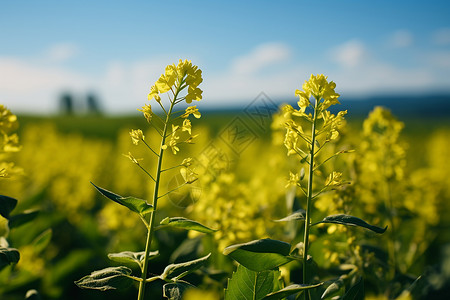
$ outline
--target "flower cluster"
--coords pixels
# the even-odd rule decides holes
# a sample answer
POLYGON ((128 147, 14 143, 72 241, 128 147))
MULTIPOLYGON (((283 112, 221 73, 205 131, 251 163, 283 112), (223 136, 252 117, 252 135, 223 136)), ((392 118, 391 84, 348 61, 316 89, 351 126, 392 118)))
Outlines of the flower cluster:
POLYGON ((340 96, 335 90, 336 85, 333 81, 329 82, 327 81, 327 77, 322 74, 313 76, 313 73, 310 77, 309 81, 305 81, 305 82, 302 86, 303 90, 296 90, 295 95, 299 97, 300 99, 298 103, 301 110, 304 112, 306 108, 310 105, 310 98, 314 97, 317 102, 323 99, 322 106, 323 111, 334 104, 339 104, 338 97, 340 96))
POLYGON ((282 108, 283 117, 286 119, 285 124, 286 131, 284 143, 288 151, 288 155, 297 154, 301 157, 302 161, 306 160, 313 139, 312 134, 304 132, 303 126, 314 124, 314 136, 315 144, 319 145, 318 152, 327 143, 337 139, 339 135, 340 128, 344 125, 344 117, 347 111, 339 111, 336 115, 332 114, 327 110, 331 105, 340 104, 338 100, 339 94, 335 92, 336 83, 332 82, 328 82, 326 76, 321 75, 311 75, 310 79, 303 84, 303 90, 296 90, 295 95, 299 97, 298 105, 299 109, 295 109, 291 106, 287 105, 282 108), (309 100, 312 96, 315 100, 314 104, 309 100), (305 112, 309 108, 314 114, 305 112))
MULTIPOLYGON (((149 100, 155 99, 165 113, 165 119, 154 114, 150 104, 147 104, 138 110, 142 112, 147 121, 156 129, 161 136, 164 136, 162 148, 164 150, 170 147, 173 154, 177 154, 180 150, 178 144, 183 143, 192 144, 194 139, 198 135, 192 135, 192 126, 191 121, 187 118, 191 115, 198 119, 202 116, 196 106, 188 106, 181 115, 176 116, 172 109, 175 105, 183 101, 189 104, 194 100, 198 101, 202 99, 202 90, 198 87, 202 80, 202 71, 190 61, 180 59, 178 65, 173 64, 166 66, 165 71, 151 88, 148 97, 149 100), (169 96, 170 103, 170 107, 164 106, 161 100, 160 93, 165 93, 170 91, 173 95, 169 96), (176 124, 174 121, 179 118, 184 119, 182 124, 176 124), (187 92, 183 97, 180 93, 187 88, 187 92), (188 137, 182 137, 183 132, 187 133, 188 137), (154 115, 156 122, 151 121, 154 115)), ((132 130, 130 133, 133 143, 137 145, 141 141, 145 143, 143 134, 141 130, 132 130)))
POLYGON ((19 138, 17 134, 12 132, 18 128, 18 123, 16 115, 12 114, 4 105, 0 105, 0 178, 8 177, 12 174, 21 171, 13 165, 15 164, 11 162, 6 162, 8 153, 20 151, 21 147, 19 143, 19 138))
POLYGON ((178 65, 173 64, 166 67, 165 71, 151 88, 148 98, 150 100, 154 99, 159 103, 161 100, 160 94, 172 90, 175 94, 174 90, 180 91, 187 87, 187 95, 183 98, 187 103, 191 103, 194 100, 198 101, 202 99, 202 90, 198 86, 203 81, 202 76, 202 72, 196 65, 192 65, 191 61, 186 60, 182 61, 180 58, 178 65))

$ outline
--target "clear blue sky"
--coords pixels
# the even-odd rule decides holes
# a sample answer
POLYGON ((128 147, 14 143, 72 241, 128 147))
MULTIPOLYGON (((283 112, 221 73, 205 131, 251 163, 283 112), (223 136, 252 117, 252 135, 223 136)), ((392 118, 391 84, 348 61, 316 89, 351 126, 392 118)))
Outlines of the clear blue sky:
POLYGON ((203 70, 204 80, 202 85, 204 96, 201 106, 226 106, 249 102, 262 91, 276 101, 292 99, 294 92, 311 73, 323 73, 337 83, 337 89, 343 96, 364 98, 373 94, 450 92, 450 1, 325 1, 54 1, 1 1, 0 6, 0 103, 17 112, 54 112, 57 108, 57 97, 64 91, 68 91, 82 99, 91 90, 98 95, 106 109, 111 112, 133 111, 145 103, 149 88, 166 66, 182 58, 189 58, 203 70))

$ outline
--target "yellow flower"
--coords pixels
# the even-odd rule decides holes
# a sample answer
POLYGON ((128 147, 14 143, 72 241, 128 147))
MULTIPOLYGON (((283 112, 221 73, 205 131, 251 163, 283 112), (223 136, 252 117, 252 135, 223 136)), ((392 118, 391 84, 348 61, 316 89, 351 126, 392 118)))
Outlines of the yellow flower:
POLYGON ((198 101, 202 99, 202 90, 197 86, 203 81, 202 76, 202 72, 196 65, 192 65, 191 61, 186 60, 182 61, 180 58, 178 65, 173 64, 169 65, 165 68, 165 73, 161 75, 154 85, 151 88, 148 98, 150 100, 154 98, 158 102, 162 101, 159 94, 167 92, 171 90, 175 94, 187 87, 187 93, 184 97, 186 103, 190 103, 194 100, 198 101))
POLYGON ((194 117, 198 119, 199 118, 201 117, 201 113, 199 111, 196 107, 197 106, 190 106, 186 108, 185 113, 180 117, 185 118, 189 117, 190 114, 194 115, 194 117))
POLYGON ((289 150, 288 151, 287 155, 289 156, 293 154, 297 153, 298 135, 293 129, 288 127, 286 133, 284 143, 285 147, 289 150))
POLYGON ((309 99, 312 95, 318 102, 323 98, 322 109, 325 110, 330 106, 335 104, 339 104, 338 97, 340 96, 335 90, 336 85, 333 81, 329 82, 327 81, 327 77, 322 74, 318 75, 314 75, 312 74, 309 80, 302 85, 303 91, 297 90, 295 94, 300 98, 299 105, 302 112, 307 108, 310 103, 309 99))
POLYGON ((181 166, 188 167, 192 165, 192 163, 193 159, 191 158, 187 158, 183 160, 181 164, 181 166))
POLYGON ((8 133, 17 129, 18 127, 17 116, 11 113, 12 112, 5 107, 5 106, 0 104, 0 131, 2 131, 6 133, 8 133))
POLYGON ((191 131, 192 126, 190 121, 189 119, 185 119, 183 122, 182 129, 181 127, 182 131, 186 131, 190 134, 192 134, 191 131))
POLYGON ((333 171, 327 178, 325 182, 325 186, 339 186, 345 184, 346 182, 341 179, 342 175, 342 173, 333 171))
POLYGON ((297 173, 293 174, 295 173, 290 172, 290 177, 287 184, 286 184, 285 188, 288 188, 290 186, 299 186, 300 178, 299 174, 297 173))
POLYGON ((151 100, 154 98, 157 102, 160 102, 161 100, 161 98, 160 98, 158 89, 155 84, 154 86, 151 87, 150 92, 148 96, 148 100, 150 101, 151 100))
POLYGON ((177 75, 178 75, 176 68, 174 65, 168 65, 165 70, 165 73, 160 76, 160 77, 155 84, 156 87, 160 93, 163 93, 168 92, 175 83, 178 77, 177 75))
MULTIPOLYGON (((176 153, 180 150, 177 145, 179 140, 178 131, 180 127, 180 126, 172 124, 172 129, 171 138, 168 144, 168 146, 170 146, 172 150, 173 154, 178 154, 176 153)), ((167 145, 165 145, 164 144, 163 149, 167 149, 167 145)))
MULTIPOLYGON (((189 73, 193 73, 193 67, 191 61, 186 60, 186 58, 183 62, 180 58, 178 65, 177 66, 177 70, 179 78, 182 78, 189 73)), ((194 66, 195 68, 197 67, 195 66, 194 66)))
POLYGON ((193 100, 200 101, 202 98, 202 90, 199 88, 191 86, 189 86, 188 91, 188 93, 185 98, 186 99, 186 103, 190 104, 192 101, 193 100))
POLYGON ((289 118, 294 111, 294 108, 290 105, 286 104, 281 107, 281 111, 282 111, 284 119, 285 118, 289 118))
POLYGON ((297 89, 295 93, 295 95, 299 97, 301 99, 298 101, 298 105, 301 113, 304 113, 307 107, 311 104, 309 99, 310 95, 306 94, 307 93, 301 91, 297 89))
POLYGON ((137 110, 143 112, 144 116, 149 123, 150 123, 152 116, 153 113, 152 112, 151 105, 147 104, 142 107, 142 110, 139 109, 137 110))
POLYGON ((130 133, 129 133, 132 139, 133 144, 138 145, 139 141, 143 141, 145 137, 144 136, 142 130, 138 129, 136 130, 131 130, 130 133))

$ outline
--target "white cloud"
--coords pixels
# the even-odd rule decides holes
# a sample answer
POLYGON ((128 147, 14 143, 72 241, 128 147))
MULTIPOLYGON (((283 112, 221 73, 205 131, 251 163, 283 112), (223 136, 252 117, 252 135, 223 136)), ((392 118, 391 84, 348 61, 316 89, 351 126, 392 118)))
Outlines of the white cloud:
POLYGON ((85 76, 59 67, 40 65, 41 64, 27 62, 16 58, 0 57, 0 101, 12 108, 16 108, 22 111, 27 111, 31 112, 38 111, 42 112, 51 110, 57 98, 58 94, 63 89, 83 89, 88 85, 89 79, 85 76))
MULTIPOLYGON (((204 100, 197 104, 201 106, 224 106, 237 105, 244 107, 263 91, 272 99, 283 101, 294 98, 294 92, 312 74, 323 73, 336 82, 338 92, 347 97, 404 91, 419 92, 428 91, 436 87, 450 86, 450 67, 450 53, 433 54, 421 67, 408 68, 392 64, 372 56, 365 44, 357 40, 350 40, 334 47, 320 55, 315 59, 299 57, 294 61, 291 48, 284 44, 263 44, 236 58, 224 63, 224 69, 212 72, 199 58, 194 60, 203 71, 204 81, 201 86, 204 91, 204 100), (437 68, 433 63, 442 67, 437 68)), ((59 93, 65 90, 84 97, 89 90, 97 93, 105 109, 109 112, 119 113, 136 112, 136 109, 145 104, 150 87, 158 78, 168 63, 177 62, 172 58, 180 56, 169 55, 146 60, 126 62, 122 61, 110 61, 100 75, 94 76, 74 71, 65 66, 60 66, 45 59, 39 63, 35 60, 29 61, 12 57, 0 57, 0 103, 4 104, 14 111, 43 112, 56 111, 59 93)))
POLYGON ((432 41, 437 45, 450 45, 450 28, 443 28, 436 30, 432 35, 432 41))
POLYGON ((379 61, 369 64, 363 67, 350 70, 340 69, 329 72, 329 78, 336 82, 339 91, 342 91, 342 95, 347 96, 362 96, 376 94, 402 93, 421 92, 429 90, 434 84, 433 75, 429 70, 421 69, 404 69, 379 61))
POLYGON ((77 45, 70 43, 63 43, 59 44, 56 44, 50 47, 47 51, 46 55, 49 60, 53 62, 61 62, 66 61, 76 56, 79 52, 79 48, 77 45))
POLYGON ((412 33, 406 30, 398 30, 391 35, 389 39, 389 44, 391 47, 398 48, 403 48, 408 47, 412 45, 414 39, 412 33))
POLYGON ((231 60, 229 67, 224 67, 225 71, 212 73, 208 74, 207 70, 204 72, 205 76, 203 85, 204 93, 204 98, 208 100, 215 105, 222 106, 232 105, 245 106, 253 99, 263 92, 274 97, 283 97, 293 94, 292 88, 298 84, 302 70, 293 68, 291 64, 286 64, 290 62, 292 50, 288 45, 280 43, 266 43, 256 47, 249 52, 231 60))
POLYGON ((103 73, 97 76, 76 72, 66 67, 57 64, 44 58, 30 61, 11 57, 0 57, 0 103, 15 111, 35 113, 55 112, 58 107, 58 98, 62 92, 71 92, 75 97, 84 98, 89 91, 97 94, 105 109, 109 112, 132 112, 145 104, 150 87, 157 79, 163 71, 168 62, 177 62, 166 57, 128 63, 117 61, 113 61, 107 64, 103 73))
POLYGON ((248 74, 255 73, 259 71, 265 67, 279 63, 285 61, 290 58, 291 51, 289 47, 285 44, 281 43, 266 43, 258 46, 249 53, 241 56, 234 59, 231 66, 232 71, 241 74, 248 74))
POLYGON ((329 53, 331 60, 337 63, 341 66, 345 68, 353 68, 358 66, 362 64, 367 60, 368 54, 366 48, 363 43, 358 40, 351 40, 331 49, 329 53))
POLYGON ((131 63, 117 62, 110 62, 107 66, 104 74, 98 80, 98 86, 101 97, 108 101, 109 107, 113 107, 115 112, 124 111, 134 111, 145 104, 150 88, 164 71, 164 68, 168 63, 176 61, 162 58, 152 59, 144 61, 136 61, 131 63))
MULTIPOLYGON (((394 63, 388 62, 371 53, 375 50, 367 51, 368 47, 360 41, 352 40, 332 48, 329 52, 329 57, 330 61, 339 63, 333 68, 329 67, 325 74, 331 79, 337 83, 337 88, 342 95, 351 96, 365 96, 373 94, 404 93, 408 93, 417 92, 422 93, 431 91, 436 88, 441 88, 446 86, 450 86, 450 80, 448 79, 450 75, 449 69, 437 68, 430 63, 431 61, 428 57, 418 61, 415 67, 402 66, 394 63), (448 76, 442 76, 444 72, 448 76)), ((434 55, 435 63, 440 62, 441 66, 449 64, 450 56, 446 53, 441 53, 441 55, 434 55)))
POLYGON ((429 60, 432 65, 438 68, 447 69, 449 69, 450 67, 450 52, 446 51, 447 52, 444 51, 440 52, 435 52, 430 54, 429 56, 429 60))

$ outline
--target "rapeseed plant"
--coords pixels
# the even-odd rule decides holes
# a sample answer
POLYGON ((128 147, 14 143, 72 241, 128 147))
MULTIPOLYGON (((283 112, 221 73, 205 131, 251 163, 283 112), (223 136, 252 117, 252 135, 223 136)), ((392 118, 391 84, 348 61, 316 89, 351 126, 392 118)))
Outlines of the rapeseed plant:
POLYGON ((188 158, 180 162, 176 166, 163 167, 163 156, 168 149, 175 155, 179 152, 182 144, 192 144, 197 136, 192 134, 192 125, 188 117, 192 115, 199 119, 201 115, 196 106, 189 106, 185 110, 175 111, 176 106, 183 102, 190 104, 193 100, 198 101, 202 99, 202 90, 198 87, 202 80, 202 73, 200 69, 189 61, 180 60, 178 65, 173 64, 166 67, 165 71, 150 89, 148 100, 156 102, 164 112, 162 117, 154 113, 150 104, 146 104, 140 109, 148 123, 159 136, 159 149, 154 149, 142 129, 132 129, 129 134, 134 145, 143 144, 149 151, 151 156, 156 159, 156 170, 152 173, 143 165, 141 158, 133 156, 131 152, 125 155, 148 176, 153 184, 153 195, 151 203, 134 197, 123 197, 94 185, 101 194, 137 213, 147 229, 147 235, 144 252, 133 252, 127 251, 108 255, 112 260, 137 264, 141 271, 140 277, 132 276, 132 270, 125 266, 109 268, 94 272, 76 282, 79 287, 104 290, 127 287, 135 281, 139 283, 138 300, 145 299, 145 284, 157 280, 166 281, 162 289, 166 298, 179 299, 184 291, 193 286, 181 278, 202 266, 209 257, 209 255, 202 258, 184 263, 168 265, 160 276, 148 277, 149 261, 159 253, 151 250, 153 237, 155 230, 165 227, 176 227, 208 233, 215 231, 195 221, 184 218, 176 217, 165 217, 156 228, 156 212, 158 212, 158 200, 170 194, 185 185, 194 183, 198 179, 192 165, 192 159, 188 158), (162 175, 172 169, 179 169, 184 180, 182 184, 164 193, 160 189, 162 175), (168 104, 160 97, 167 92, 168 104))
MULTIPOLYGON (((303 84, 303 90, 296 90, 295 94, 299 97, 298 110, 289 105, 284 106, 282 110, 283 117, 287 119, 284 124, 286 129, 284 141, 288 156, 294 156, 301 167, 300 171, 290 172, 286 188, 293 186, 306 198, 303 208, 278 221, 290 221, 299 220, 304 222, 303 241, 291 249, 291 245, 281 241, 269 239, 263 239, 230 246, 225 249, 224 253, 240 263, 236 272, 229 281, 225 295, 225 299, 236 299, 237 295, 242 292, 241 286, 249 279, 257 285, 262 285, 257 289, 250 289, 244 292, 259 299, 280 299, 295 294, 304 292, 304 298, 317 297, 315 289, 322 286, 324 282, 317 282, 314 261, 309 254, 312 237, 310 233, 312 227, 321 224, 343 225, 358 226, 381 234, 387 229, 371 225, 356 217, 346 214, 338 214, 330 215, 321 220, 312 221, 313 204, 319 197, 328 192, 349 184, 341 172, 332 170, 324 179, 319 179, 325 170, 324 165, 328 162, 341 154, 352 152, 351 150, 340 150, 323 158, 319 154, 326 153, 324 149, 339 137, 339 131, 344 122, 344 117, 347 111, 341 111, 334 115, 328 110, 331 105, 339 104, 338 98, 339 94, 335 92, 336 85, 333 81, 328 82, 327 77, 323 75, 311 75, 310 79, 303 84), (279 281, 280 274, 277 268, 293 260, 302 261, 302 284, 290 285, 284 288, 279 281)), ((347 292, 361 293, 362 286, 361 279, 355 278, 355 270, 353 266, 348 273, 335 280, 323 293, 322 298, 325 298, 339 290, 344 286, 344 278, 351 283, 347 292)))

